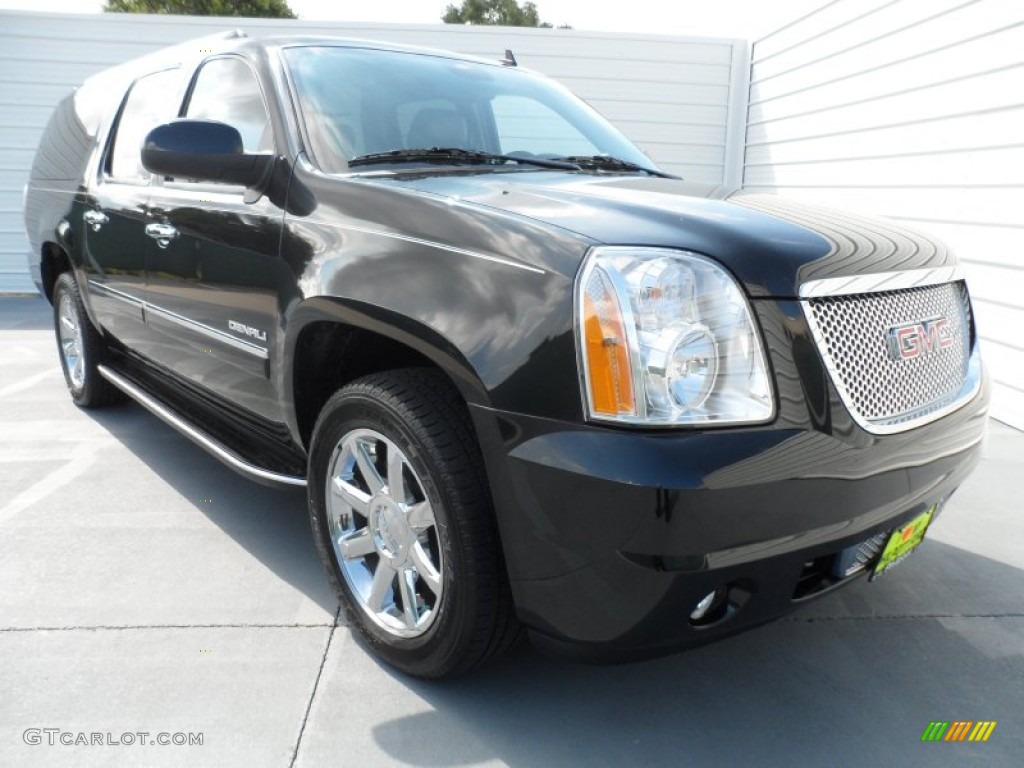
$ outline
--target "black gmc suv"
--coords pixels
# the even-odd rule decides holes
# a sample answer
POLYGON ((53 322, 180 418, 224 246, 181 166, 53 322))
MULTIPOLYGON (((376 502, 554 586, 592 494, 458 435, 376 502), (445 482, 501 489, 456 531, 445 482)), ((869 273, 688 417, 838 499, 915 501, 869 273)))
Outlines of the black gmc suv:
POLYGON ((859 576, 880 574, 909 553, 978 459, 988 399, 968 292, 959 265, 942 244, 897 225, 746 193, 719 200, 659 169, 611 125, 565 89, 514 64, 361 41, 301 38, 253 40, 229 34, 161 52, 93 77, 57 107, 36 156, 25 200, 33 276, 53 306, 60 359, 72 398, 83 407, 103 406, 125 393, 234 468, 265 483, 306 486, 315 543, 351 622, 380 657, 411 674, 436 678, 467 670, 507 648, 525 627, 537 643, 593 658, 631 658, 700 643, 767 621, 859 576))

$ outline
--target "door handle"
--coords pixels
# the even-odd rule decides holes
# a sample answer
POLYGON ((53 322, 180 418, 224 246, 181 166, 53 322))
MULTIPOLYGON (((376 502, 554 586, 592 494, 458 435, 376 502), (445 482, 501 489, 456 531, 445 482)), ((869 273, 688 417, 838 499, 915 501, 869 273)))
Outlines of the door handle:
POLYGON ((157 240, 157 245, 161 248, 167 248, 172 240, 178 237, 179 231, 171 225, 163 223, 151 223, 146 226, 145 231, 146 235, 157 240))
POLYGON ((101 211, 93 209, 83 212, 83 220, 92 228, 94 232, 98 232, 102 226, 108 222, 109 220, 108 216, 101 211))

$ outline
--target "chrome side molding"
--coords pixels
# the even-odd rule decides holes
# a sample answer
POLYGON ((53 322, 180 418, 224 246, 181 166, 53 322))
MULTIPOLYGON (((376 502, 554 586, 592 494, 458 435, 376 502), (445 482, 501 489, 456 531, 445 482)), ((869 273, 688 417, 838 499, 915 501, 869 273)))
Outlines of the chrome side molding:
POLYGON ((245 460, 216 440, 182 418, 140 388, 107 366, 99 365, 96 370, 108 381, 174 429, 204 449, 232 469, 250 478, 270 485, 296 487, 306 487, 308 481, 303 477, 281 474, 257 466, 245 460))
MULTIPOLYGON (((237 338, 225 332, 193 320, 137 297, 112 288, 96 280, 88 279, 90 290, 96 291, 141 309, 145 313, 153 315, 211 339, 220 342, 264 360, 269 358, 268 348, 237 338)), ((266 331, 260 340, 265 341, 266 331)))

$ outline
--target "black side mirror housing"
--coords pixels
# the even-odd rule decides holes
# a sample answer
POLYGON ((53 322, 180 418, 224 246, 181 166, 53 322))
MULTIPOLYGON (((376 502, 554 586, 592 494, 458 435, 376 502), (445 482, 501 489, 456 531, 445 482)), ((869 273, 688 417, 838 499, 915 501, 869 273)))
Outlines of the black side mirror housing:
POLYGON ((141 154, 142 166, 156 175, 200 181, 240 185, 253 189, 260 189, 269 178, 276 157, 270 154, 245 154, 240 133, 234 127, 217 121, 193 119, 178 119, 158 126, 149 132, 144 141, 141 154))

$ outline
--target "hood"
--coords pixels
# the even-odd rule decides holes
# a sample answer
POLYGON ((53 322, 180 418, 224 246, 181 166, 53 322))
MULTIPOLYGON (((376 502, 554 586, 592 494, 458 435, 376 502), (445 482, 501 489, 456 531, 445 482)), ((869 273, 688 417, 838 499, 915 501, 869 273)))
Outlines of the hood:
POLYGON ((502 173, 363 178, 369 182, 447 198, 462 204, 520 216, 580 235, 598 244, 649 246, 686 249, 708 255, 732 270, 753 297, 795 297, 801 283, 814 279, 955 264, 944 245, 890 222, 803 204, 773 195, 737 194, 725 199, 712 199, 709 187, 679 180, 630 176, 584 176, 559 172, 510 172, 502 173))

